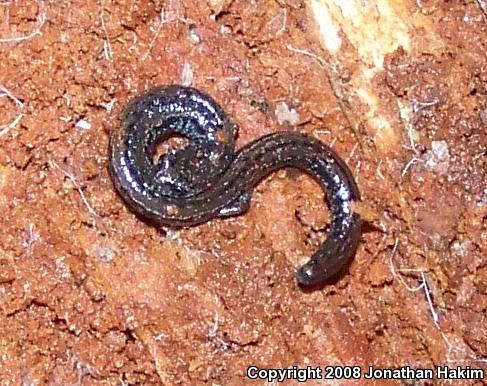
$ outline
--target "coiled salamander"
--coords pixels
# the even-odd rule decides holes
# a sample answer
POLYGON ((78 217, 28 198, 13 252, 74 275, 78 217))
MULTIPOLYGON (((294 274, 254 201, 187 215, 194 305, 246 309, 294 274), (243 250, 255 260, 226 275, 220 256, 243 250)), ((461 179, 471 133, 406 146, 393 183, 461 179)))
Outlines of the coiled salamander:
POLYGON ((122 116, 122 129, 113 131, 110 138, 109 153, 109 169, 116 189, 132 210, 155 223, 168 226, 186 226, 195 225, 212 219, 240 215, 248 209, 253 188, 264 177, 275 170, 285 167, 299 168, 314 178, 323 188, 332 216, 329 232, 325 241, 306 263, 297 270, 296 277, 301 286, 312 286, 322 284, 344 267, 355 253, 361 233, 361 218, 353 209, 351 203, 359 199, 359 191, 350 171, 342 159, 329 147, 311 136, 294 132, 279 132, 261 137, 235 152, 236 129, 220 106, 209 96, 191 87, 173 85, 153 89, 134 99, 128 106, 122 116), (174 136, 184 136, 188 142, 184 148, 170 150, 154 162, 154 155, 157 145, 174 136))

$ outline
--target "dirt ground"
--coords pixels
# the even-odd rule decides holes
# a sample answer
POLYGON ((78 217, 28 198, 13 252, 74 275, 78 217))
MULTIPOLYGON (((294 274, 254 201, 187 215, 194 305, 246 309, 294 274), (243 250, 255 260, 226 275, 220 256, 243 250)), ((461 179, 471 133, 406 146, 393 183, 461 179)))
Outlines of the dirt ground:
MULTIPOLYGON (((301 0, 223 1, 158 0, 34 1, 0 1, 0 367, 0 385, 274 385, 246 378, 247 366, 274 368, 339 365, 424 368, 449 365, 487 370, 487 7, 484 1, 407 1, 432 23, 441 42, 436 53, 398 49, 385 58, 383 72, 374 79, 386 96, 411 106, 410 124, 396 128, 401 142, 386 152, 365 132, 355 131, 330 81, 329 70, 319 58, 327 56, 318 40, 307 3, 301 0), (329 215, 318 186, 308 177, 286 169, 269 176, 254 192, 251 208, 246 215, 186 229, 156 229, 133 215, 114 190, 106 168, 109 131, 118 129, 118 115, 130 98, 155 85, 188 83, 215 97, 239 126, 238 146, 276 130, 300 130, 327 142, 347 161, 360 187, 363 203, 360 211, 369 220, 351 267, 333 283, 313 292, 298 289, 293 274, 325 237, 329 215)), ((486 385, 486 380, 362 380, 309 380, 308 385, 486 385)), ((352 69, 339 75, 343 83, 356 77, 352 69)))

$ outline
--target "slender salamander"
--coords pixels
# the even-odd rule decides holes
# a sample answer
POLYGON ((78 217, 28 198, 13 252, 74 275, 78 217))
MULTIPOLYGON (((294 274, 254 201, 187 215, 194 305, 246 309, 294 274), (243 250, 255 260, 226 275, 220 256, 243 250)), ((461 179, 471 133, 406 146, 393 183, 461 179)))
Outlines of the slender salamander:
POLYGON ((279 132, 261 137, 235 152, 235 140, 237 129, 219 105, 210 97, 194 88, 172 85, 153 89, 134 99, 122 115, 122 129, 113 131, 110 138, 109 153, 109 170, 117 191, 133 211, 158 224, 170 226, 192 226, 212 219, 238 215, 246 212, 249 207, 253 187, 268 174, 283 167, 296 167, 313 177, 323 189, 333 218, 327 238, 306 264, 299 268, 296 275, 298 283, 303 286, 311 286, 323 284, 345 266, 355 253, 361 233, 361 220, 359 215, 353 211, 352 202, 359 200, 359 191, 350 171, 342 159, 329 147, 313 137, 295 132, 279 132), (182 149, 171 149, 154 162, 154 156, 158 144, 174 136, 186 137, 187 143, 182 149))

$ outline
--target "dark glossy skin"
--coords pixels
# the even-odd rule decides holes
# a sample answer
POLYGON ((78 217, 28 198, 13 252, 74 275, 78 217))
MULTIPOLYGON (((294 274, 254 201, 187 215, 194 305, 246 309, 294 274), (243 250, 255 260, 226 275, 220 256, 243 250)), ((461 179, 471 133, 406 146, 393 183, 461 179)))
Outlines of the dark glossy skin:
POLYGON ((298 269, 296 276, 299 284, 304 286, 321 285, 344 267, 354 254, 361 234, 361 218, 353 211, 351 203, 359 199, 359 192, 348 167, 332 149, 313 137, 293 132, 280 132, 262 137, 235 152, 234 147, 236 128, 229 120, 224 112, 213 99, 193 88, 178 86, 168 86, 151 90, 131 102, 122 117, 122 130, 114 131, 110 139, 109 159, 110 171, 116 189, 132 210, 158 224, 170 226, 192 226, 212 219, 238 215, 247 211, 253 189, 260 180, 273 171, 288 166, 299 168, 314 178, 326 193, 326 197, 332 216, 328 237, 307 263, 298 269), (154 162, 153 157, 157 144, 175 135, 186 137, 189 143, 183 148, 170 150, 154 162))

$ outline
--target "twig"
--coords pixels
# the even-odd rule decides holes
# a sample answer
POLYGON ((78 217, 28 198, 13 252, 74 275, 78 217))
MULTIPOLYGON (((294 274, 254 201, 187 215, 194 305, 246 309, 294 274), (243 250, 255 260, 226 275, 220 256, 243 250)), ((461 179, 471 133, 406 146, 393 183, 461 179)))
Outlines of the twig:
POLYGON ((410 287, 406 282, 403 277, 399 274, 398 274, 394 264, 393 259, 396 253, 399 243, 399 239, 396 237, 394 246, 391 254, 389 259, 390 267, 392 273, 394 277, 399 279, 404 286, 411 292, 415 292, 421 289, 422 284, 417 287, 410 287))
POLYGON ((105 24, 104 15, 104 0, 101 0, 100 9, 100 13, 101 25, 105 35, 104 43, 103 44, 103 48, 106 60, 110 61, 113 59, 113 55, 107 29, 105 24))
MULTIPOLYGON (((449 340, 444 332, 440 330, 443 339, 448 347, 448 351, 446 357, 446 364, 457 363, 469 363, 473 362, 482 363, 487 363, 487 358, 483 357, 480 357, 476 355, 468 355, 467 353, 463 353, 463 355, 461 359, 452 358, 451 356, 452 352, 461 353, 460 355, 462 355, 460 347, 457 345, 455 345, 449 340)), ((461 342, 467 349, 471 351, 471 349, 461 339, 461 342)))
POLYGON ((39 6, 39 10, 35 28, 34 29, 30 34, 21 36, 0 39, 0 43, 18 42, 27 40, 32 38, 37 35, 39 35, 42 33, 40 31, 44 24, 46 20, 46 13, 43 1, 38 2, 39 6))
POLYGON ((101 230, 103 233, 107 233, 105 229, 100 229, 96 220, 100 220, 102 218, 96 212, 90 204, 78 182, 75 176, 59 166, 55 161, 49 160, 49 164, 55 167, 63 173, 73 184, 80 195, 84 205, 92 218, 94 226, 101 230))
POLYGON ((219 337, 218 336, 217 331, 218 333, 219 323, 219 315, 220 314, 216 313, 214 318, 214 322, 212 326, 210 327, 208 332, 207 335, 208 340, 210 340, 216 347, 213 353, 214 354, 215 354, 220 351, 224 351, 228 350, 231 346, 231 343, 228 343, 224 340, 219 337))
POLYGON ((421 159, 414 157, 413 157, 405 166, 401 174, 401 180, 405 176, 408 170, 412 165, 415 162, 420 162, 421 160, 421 159))
POLYGON ((411 122, 411 117, 421 111, 429 107, 434 106, 441 102, 436 97, 434 100, 422 102, 423 101, 412 101, 411 107, 407 108, 407 111, 400 114, 406 128, 411 150, 416 154, 418 154, 418 151, 416 147, 416 143, 414 137, 414 126, 411 122))
POLYGON ((287 49, 293 52, 302 54, 310 57, 314 59, 321 65, 329 69, 331 68, 331 65, 324 60, 324 59, 313 53, 305 50, 303 49, 296 48, 288 44, 286 47, 287 47, 287 49))
POLYGON ((430 101, 424 101, 426 102, 418 101, 413 101, 412 107, 412 111, 413 113, 417 113, 427 108, 428 107, 434 106, 441 102, 438 100, 440 99, 434 98, 434 100, 430 101))
POLYGON ((5 126, 0 128, 0 137, 1 137, 5 135, 14 127, 18 124, 23 116, 22 110, 23 108, 23 103, 11 93, 8 89, 1 85, 0 86, 0 97, 2 97, 6 96, 12 100, 14 101, 17 106, 18 115, 14 118, 12 122, 5 126))
POLYGON ((170 11, 161 10, 160 15, 160 20, 159 24, 156 29, 154 36, 149 44, 148 50, 146 52, 141 58, 142 61, 146 59, 150 53, 159 35, 164 24, 169 23, 175 21, 180 21, 184 23, 190 23, 190 21, 182 17, 176 12, 170 10, 170 11))
POLYGON ((352 149, 349 155, 346 160, 347 165, 353 157, 358 146, 358 142, 357 144, 356 142, 352 149))
POLYGON ((129 52, 136 51, 136 46, 138 38, 138 37, 135 31, 132 31, 132 43, 130 47, 128 49, 129 52))
POLYGON ((384 160, 380 159, 378 165, 376 169, 376 173, 379 177, 380 178, 383 180, 385 180, 385 178, 380 169, 381 169, 381 166, 383 161, 384 160))
POLYGON ((317 137, 319 139, 320 134, 327 135, 331 134, 330 130, 321 128, 317 128, 319 129, 314 129, 312 132, 313 136, 317 137))
POLYGON ((40 241, 40 236, 36 229, 34 224, 33 223, 29 223, 26 239, 22 242, 22 244, 25 248, 32 249, 32 247, 39 239, 40 241))
POLYGON ((433 321, 443 339, 448 347, 448 350, 446 356, 446 364, 457 363, 468 363, 472 362, 483 363, 487 363, 487 358, 469 354, 466 350, 471 350, 460 338, 460 343, 464 345, 463 349, 458 345, 453 344, 441 329, 439 323, 439 315, 434 306, 429 287, 424 270, 416 269, 402 269, 399 271, 419 272, 421 276, 421 284, 417 287, 409 287, 402 277, 398 274, 393 262, 393 258, 397 250, 399 242, 396 236, 394 247, 390 257, 390 265, 393 276, 398 278, 407 289, 412 292, 415 292, 423 289, 433 321), (452 358, 452 353, 456 353, 460 354, 461 358, 452 358))
POLYGON ((417 153, 416 144, 414 140, 413 134, 413 130, 414 128, 412 124, 408 122, 406 124, 407 134, 408 132, 408 138, 410 143, 411 149, 414 153, 417 153))
POLYGON ((359 133, 359 124, 347 104, 347 97, 344 92, 340 78, 340 74, 336 65, 311 52, 298 48, 294 47, 291 45, 286 45, 287 49, 293 52, 308 56, 314 59, 316 62, 327 70, 326 74, 329 85, 335 96, 341 110, 351 127, 359 144, 364 151, 368 151, 365 146, 359 133))
POLYGON ((487 1, 483 0, 477 0, 477 2, 483 13, 486 18, 487 18, 487 1))
POLYGON ((184 62, 182 70, 181 80, 181 84, 185 86, 191 86, 193 83, 194 78, 194 74, 190 63, 186 62, 184 62))
POLYGON ((439 322, 439 316, 434 307, 431 296, 430 291, 430 289, 425 276, 424 272, 421 272, 422 282, 422 286, 424 290, 425 294, 432 316, 434 322, 437 328, 440 329, 439 322))
POLYGON ((475 161, 479 159, 480 158, 484 157, 487 153, 487 151, 483 151, 481 152, 472 158, 473 161, 475 161))
MULTIPOLYGON (((275 35, 276 37, 282 34, 286 30, 288 13, 287 8, 281 8, 281 11, 283 11, 284 15, 283 21, 281 26, 275 35)), ((269 24, 271 24, 281 16, 281 12, 280 12, 269 21, 269 24)))
POLYGON ((416 155, 417 152, 415 140, 413 130, 414 132, 414 126, 411 122, 411 119, 414 112, 414 107, 410 104, 404 104, 401 100, 397 100, 398 110, 399 108, 399 114, 400 118, 404 125, 406 129, 409 142, 409 147, 404 145, 403 147, 414 152, 416 155))
POLYGON ((160 33, 161 29, 163 25, 164 24, 173 20, 174 19, 165 19, 165 12, 162 10, 160 14, 160 21, 153 38, 152 39, 146 52, 141 58, 143 62, 146 58, 147 58, 151 51, 154 44, 160 33))
POLYGON ((394 246, 391 255, 389 259, 391 271, 394 277, 399 279, 402 284, 406 287, 408 291, 412 292, 416 292, 423 289, 425 294, 426 298, 432 317, 434 323, 437 328, 440 329, 439 322, 439 316, 437 312, 434 307, 431 296, 429 286, 427 283, 425 275, 423 270, 415 268, 411 268, 406 270, 401 269, 400 272, 415 272, 420 273, 421 277, 421 284, 416 287, 410 287, 399 273, 394 264, 393 259, 398 247, 399 243, 399 239, 396 237, 394 246))

